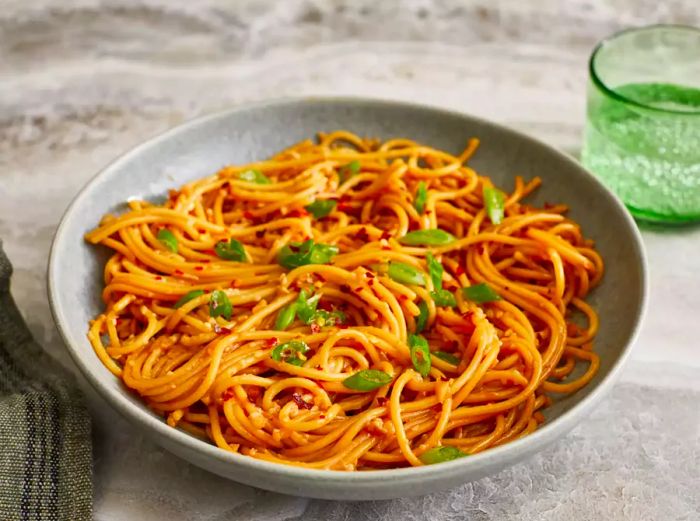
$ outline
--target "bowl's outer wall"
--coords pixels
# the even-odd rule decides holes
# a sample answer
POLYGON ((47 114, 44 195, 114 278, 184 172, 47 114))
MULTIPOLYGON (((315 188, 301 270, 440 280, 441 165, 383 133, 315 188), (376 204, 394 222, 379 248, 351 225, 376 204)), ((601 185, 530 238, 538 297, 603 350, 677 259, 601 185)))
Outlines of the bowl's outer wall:
POLYGON ((536 141, 503 127, 459 114, 406 104, 352 99, 311 99, 275 102, 250 106, 198 120, 176 128, 128 153, 95 177, 76 199, 67 212, 56 236, 49 267, 49 289, 52 307, 60 330, 78 364, 100 393, 155 440, 191 462, 235 480, 276 491, 316 497, 357 499, 384 498, 425 493, 489 474, 527 456, 570 429, 603 393, 598 384, 616 370, 635 334, 644 305, 645 293, 644 261, 638 234, 625 209, 600 183, 569 158, 536 141), (547 410, 548 424, 537 433, 515 443, 461 461, 415 472, 396 471, 392 479, 368 477, 373 473, 316 473, 300 478, 296 469, 252 461, 248 458, 230 455, 167 427, 124 388, 99 361, 85 336, 89 320, 101 312, 102 269, 108 256, 107 249, 86 244, 82 235, 96 226, 104 213, 125 211, 124 201, 132 197, 163 200, 168 189, 214 173, 226 164, 239 164, 258 160, 319 132, 346 129, 362 135, 382 138, 405 137, 458 154, 471 136, 482 141, 469 165, 507 191, 513 190, 514 176, 541 177, 544 185, 527 200, 535 204, 560 201, 571 206, 570 216, 580 223, 586 236, 593 238, 607 265, 603 283, 589 298, 602 319, 595 349, 601 356, 601 367, 593 382, 577 393, 564 397, 547 410), (597 394, 564 419, 552 422, 592 393, 597 394))

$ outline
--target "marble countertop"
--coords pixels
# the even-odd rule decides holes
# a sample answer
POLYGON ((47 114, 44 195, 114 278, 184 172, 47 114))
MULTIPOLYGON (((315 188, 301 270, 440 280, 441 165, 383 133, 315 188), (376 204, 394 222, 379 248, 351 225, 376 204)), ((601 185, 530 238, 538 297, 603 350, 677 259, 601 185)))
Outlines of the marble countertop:
MULTIPOLYGON (((58 219, 77 190, 106 163, 135 144, 190 117, 251 100, 292 95, 346 94, 410 100, 469 112, 524 130, 575 155, 579 149, 585 104, 586 60, 592 46, 601 38, 622 27, 663 21, 700 25, 696 0, 651 1, 613 0, 515 2, 479 0, 340 1, 296 0, 169 2, 165 0, 71 0, 64 2, 6 0, 0 13, 0 236, 15 267, 13 293, 32 331, 49 352, 77 373, 55 331, 44 290, 47 254, 58 219)), ((397 519, 478 520, 697 519, 700 508, 700 323, 696 314, 700 307, 700 228, 643 231, 651 277, 650 308, 631 360, 609 399, 569 436, 532 459, 488 478, 431 496, 371 503, 338 503, 283 496, 232 483, 178 460, 143 438, 88 389, 88 398, 95 420, 95 519, 100 520, 292 520, 397 519)))

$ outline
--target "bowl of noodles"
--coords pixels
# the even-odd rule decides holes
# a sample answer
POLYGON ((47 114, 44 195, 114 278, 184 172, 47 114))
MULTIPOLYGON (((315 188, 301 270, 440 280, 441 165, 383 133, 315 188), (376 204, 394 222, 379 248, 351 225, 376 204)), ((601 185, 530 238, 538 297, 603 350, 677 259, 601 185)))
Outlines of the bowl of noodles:
POLYGON ((646 288, 643 251, 635 224, 619 201, 571 158, 523 134, 467 115, 404 103, 359 99, 290 99, 250 105, 191 121, 136 147, 93 178, 70 205, 57 231, 49 262, 49 295, 56 323, 79 369, 107 401, 148 436, 174 454, 226 478, 277 492, 330 499, 381 499, 428 493, 491 474, 552 444, 586 416, 610 388, 635 338, 645 303, 646 288))

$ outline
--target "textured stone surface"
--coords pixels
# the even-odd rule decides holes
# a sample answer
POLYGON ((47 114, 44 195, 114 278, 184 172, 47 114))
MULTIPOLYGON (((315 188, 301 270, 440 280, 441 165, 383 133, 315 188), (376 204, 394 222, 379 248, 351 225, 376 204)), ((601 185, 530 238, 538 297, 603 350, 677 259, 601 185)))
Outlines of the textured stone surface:
MULTIPOLYGON (((71 0, 64 2, 6 0, 0 13, 0 236, 15 266, 14 295, 36 338, 68 367, 74 370, 52 324, 44 291, 47 253, 59 217, 74 194, 97 170, 126 149, 184 119, 244 101, 291 95, 349 94, 412 100, 470 112, 522 129, 572 153, 578 152, 585 105, 586 60, 592 46, 601 38, 622 27, 664 21, 700 25, 697 1, 574 0, 537 2, 413 0, 403 2, 294 0, 169 2, 165 0, 71 0)), ((89 396, 96 421, 96 519, 236 520, 240 519, 419 520, 697 519, 700 511, 700 354, 697 349, 700 278, 697 274, 700 228, 669 231, 644 230, 651 273, 651 306, 631 364, 606 404, 568 437, 530 461, 487 479, 427 498, 360 504, 310 501, 262 492, 227 482, 172 457, 140 437, 96 396, 89 396)))

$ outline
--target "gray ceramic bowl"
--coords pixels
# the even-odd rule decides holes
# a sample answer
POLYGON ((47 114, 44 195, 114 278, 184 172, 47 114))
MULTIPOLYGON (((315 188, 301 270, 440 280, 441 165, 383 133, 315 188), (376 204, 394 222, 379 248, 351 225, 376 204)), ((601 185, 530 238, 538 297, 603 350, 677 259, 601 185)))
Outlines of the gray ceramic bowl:
POLYGON ((283 493, 330 499, 381 499, 430 493, 492 474, 554 443, 589 413, 614 383, 635 337, 645 303, 646 288, 643 249, 635 224, 619 201, 571 158, 520 133, 467 115, 408 104, 360 99, 299 99, 254 104, 198 119, 164 133, 125 154, 92 179, 70 205, 56 233, 49 262, 49 295, 55 320, 75 362, 95 389, 114 407, 151 439, 189 462, 232 480, 283 493), (132 196, 156 198, 192 179, 205 176, 230 163, 243 163, 259 159, 318 132, 342 129, 377 137, 407 137, 453 152, 460 152, 468 137, 478 136, 482 143, 470 164, 479 172, 489 175, 498 185, 511 189, 515 175, 542 177, 543 185, 531 201, 559 201, 571 205, 571 216, 581 224, 585 233, 594 239, 606 263, 604 282, 590 297, 602 320, 596 347, 602 358, 600 370, 594 380, 581 391, 563 398, 546 411, 547 421, 538 431, 522 439, 468 458, 433 466, 364 472, 317 471, 275 464, 225 452, 206 442, 167 426, 161 418, 153 414, 100 363, 86 338, 87 322, 101 311, 102 268, 108 253, 83 242, 84 233, 95 226, 104 213, 123 211, 123 202, 132 196))

